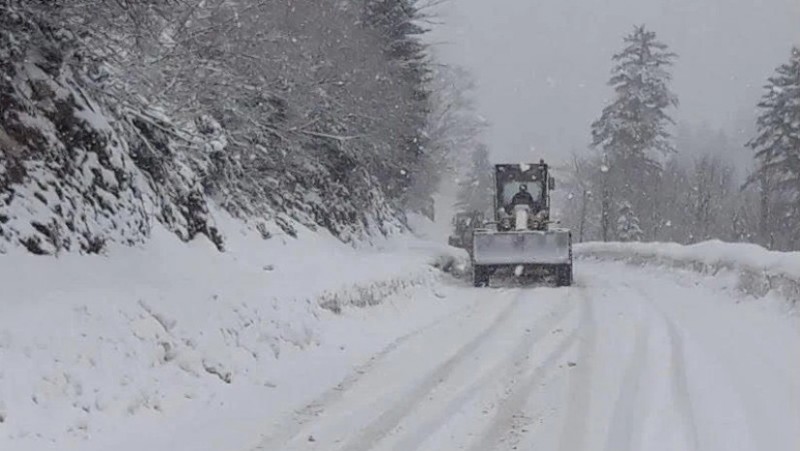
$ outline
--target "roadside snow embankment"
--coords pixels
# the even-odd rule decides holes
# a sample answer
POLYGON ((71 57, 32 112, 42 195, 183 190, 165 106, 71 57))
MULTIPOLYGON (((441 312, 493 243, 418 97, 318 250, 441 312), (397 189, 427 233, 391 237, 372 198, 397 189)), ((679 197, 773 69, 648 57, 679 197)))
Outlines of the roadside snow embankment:
POLYGON ((456 303, 442 302, 441 271, 433 267, 457 257, 441 257, 443 252, 402 236, 367 249, 352 249, 326 234, 305 232, 296 240, 274 236, 269 240, 241 231, 229 220, 228 251, 220 254, 211 243, 200 239, 186 245, 166 230, 157 231, 145 248, 113 248, 108 256, 63 255, 59 259, 16 253, 0 256, 0 450, 219 449, 256 437, 264 419, 322 387, 339 382, 353 366, 403 334, 456 308, 456 303), (235 431, 218 420, 223 417, 237 419, 235 431))
POLYGON ((794 308, 800 299, 800 252, 780 252, 770 251, 758 245, 741 243, 726 243, 719 241, 710 241, 688 246, 672 243, 606 243, 594 242, 575 245, 575 257, 622 261, 635 264, 659 265, 682 269, 686 269, 709 275, 716 275, 724 271, 732 272, 737 278, 736 288, 747 294, 757 297, 763 297, 772 291, 787 300, 794 308))

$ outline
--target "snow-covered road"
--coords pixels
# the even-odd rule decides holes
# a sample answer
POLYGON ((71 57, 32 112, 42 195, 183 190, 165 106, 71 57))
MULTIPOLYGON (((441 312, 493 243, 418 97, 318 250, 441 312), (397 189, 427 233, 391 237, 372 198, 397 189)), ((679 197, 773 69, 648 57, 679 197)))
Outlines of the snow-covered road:
POLYGON ((542 450, 671 451, 800 450, 800 335, 795 323, 756 302, 737 302, 735 295, 703 282, 710 280, 693 274, 635 267, 617 263, 581 261, 576 286, 568 289, 538 288, 459 289, 454 291, 468 300, 460 311, 400 338, 304 408, 283 414, 266 429, 258 450, 470 450, 477 451, 538 449, 542 450))

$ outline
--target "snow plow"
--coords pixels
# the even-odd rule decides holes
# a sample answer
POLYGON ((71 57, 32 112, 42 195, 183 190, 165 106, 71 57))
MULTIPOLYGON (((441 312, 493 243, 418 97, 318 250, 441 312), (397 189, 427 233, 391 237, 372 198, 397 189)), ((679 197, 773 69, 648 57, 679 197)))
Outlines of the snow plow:
POLYGON ((483 228, 474 229, 472 254, 473 282, 475 287, 488 286, 493 275, 505 275, 537 280, 550 276, 554 277, 556 286, 568 286, 572 284, 572 239, 570 230, 551 227, 550 210, 550 191, 555 188, 555 182, 543 160, 539 164, 495 165, 495 221, 485 223, 483 228))
POLYGON ((472 238, 474 229, 485 222, 483 213, 479 211, 470 211, 468 212, 460 212, 455 215, 452 221, 453 230, 452 234, 448 237, 448 245, 463 249, 470 253, 473 249, 472 238))

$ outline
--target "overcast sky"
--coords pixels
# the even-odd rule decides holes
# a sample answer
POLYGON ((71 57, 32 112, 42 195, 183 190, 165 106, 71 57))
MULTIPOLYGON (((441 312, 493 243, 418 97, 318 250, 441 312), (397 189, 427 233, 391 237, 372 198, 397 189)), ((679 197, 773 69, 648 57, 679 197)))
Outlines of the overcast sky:
POLYGON ((646 24, 680 56, 674 71, 673 87, 682 102, 674 116, 677 121, 733 130, 736 122, 751 114, 766 79, 777 65, 787 62, 792 44, 800 44, 800 0, 450 0, 436 10, 442 25, 436 25, 430 35, 440 59, 468 68, 477 84, 476 101, 479 111, 492 125, 487 135, 494 161, 536 160, 540 155, 551 160, 561 159, 572 151, 587 148, 590 123, 598 117, 612 92, 606 84, 611 66, 610 56, 621 48, 622 38, 636 24, 646 24))

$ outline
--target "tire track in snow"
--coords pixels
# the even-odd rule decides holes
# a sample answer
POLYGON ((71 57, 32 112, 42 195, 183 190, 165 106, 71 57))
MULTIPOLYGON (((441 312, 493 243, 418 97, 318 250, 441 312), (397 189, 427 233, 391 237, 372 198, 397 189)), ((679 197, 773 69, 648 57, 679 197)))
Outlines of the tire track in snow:
MULTIPOLYGON (((684 426, 684 440, 686 449, 697 450, 712 443, 718 449, 756 450, 769 449, 779 449, 774 446, 765 446, 759 443, 753 426, 761 414, 772 409, 774 405, 765 406, 762 412, 748 404, 747 397, 755 393, 754 399, 763 399, 760 394, 749 389, 757 384, 743 384, 735 382, 737 375, 725 361, 724 354, 715 353, 713 348, 707 348, 707 344, 695 337, 697 330, 690 330, 688 337, 694 338, 691 351, 703 353, 703 365, 707 374, 697 373, 701 380, 714 378, 714 386, 711 390, 717 397, 722 393, 727 394, 710 409, 707 402, 701 402, 697 409, 693 406, 686 367, 684 335, 673 317, 674 312, 668 312, 656 298, 640 287, 641 292, 664 319, 673 345, 673 383, 676 404, 680 411, 684 426), (736 426, 736 432, 725 434, 725 439, 720 439, 719 434, 709 434, 709 409, 716 415, 719 409, 725 418, 724 427, 728 428, 736 426), (706 428, 702 432, 697 421, 698 417, 706 428), (698 416, 696 410, 704 414, 698 416), (704 437, 701 441, 701 431, 704 437), (742 386, 749 387, 742 390, 742 386)), ((769 443, 775 434, 764 434, 764 443, 769 443)), ((734 352, 733 361, 743 357, 734 352)), ((759 360, 759 354, 748 356, 754 360, 759 360)), ((697 383, 696 389, 703 387, 703 383, 697 383)), ((707 396, 709 390, 705 389, 703 395, 707 396)))
POLYGON ((493 320, 491 324, 478 335, 463 346, 452 356, 433 370, 413 389, 405 395, 401 396, 399 402, 379 416, 376 420, 364 428, 344 445, 339 450, 344 451, 355 451, 370 450, 399 424, 401 420, 411 412, 415 406, 439 385, 444 382, 461 362, 474 352, 491 336, 501 329, 517 309, 522 299, 521 291, 512 302, 493 320))
POLYGON ((493 368, 467 387, 460 390, 454 398, 430 420, 419 427, 415 428, 409 436, 393 447, 393 451, 405 451, 418 449, 420 445, 444 424, 469 401, 494 381, 499 379, 505 381, 505 385, 509 385, 514 375, 520 373, 520 365, 528 360, 531 348, 554 331, 553 328, 563 322, 575 308, 576 303, 571 297, 559 305, 554 310, 540 318, 529 328, 530 332, 526 333, 506 358, 495 364, 493 368))
MULTIPOLYGON (((338 402, 346 392, 354 386, 367 374, 396 350, 404 344, 415 337, 435 328, 444 322, 453 320, 454 316, 450 315, 439 318, 424 326, 398 338, 372 356, 364 363, 358 366, 347 376, 341 382, 295 412, 289 417, 283 419, 275 428, 277 435, 268 436, 263 438, 260 444, 255 447, 252 451, 270 451, 279 449, 301 433, 305 425, 309 424, 316 418, 328 407, 338 402)), ((462 309, 457 312, 456 318, 473 313, 482 299, 476 296, 476 299, 462 309)))
POLYGON ((618 398, 614 406, 606 447, 606 451, 638 451, 633 446, 633 433, 640 429, 637 414, 636 404, 639 398, 646 363, 649 339, 648 326, 641 322, 637 326, 634 341, 634 349, 631 356, 621 384, 618 398))
POLYGON ((671 388, 677 412, 681 419, 684 433, 683 449, 687 451, 694 451, 698 449, 699 443, 699 437, 693 410, 686 369, 683 339, 675 322, 659 307, 651 294, 640 287, 636 287, 636 291, 640 293, 650 309, 654 311, 665 326, 669 341, 670 353, 670 372, 671 388))
POLYGON ((495 413, 491 422, 488 427, 482 435, 482 439, 467 449, 470 451, 486 451, 495 449, 502 440, 503 436, 513 429, 515 416, 523 411, 525 405, 537 385, 541 384, 559 361, 575 343, 578 337, 578 330, 575 329, 562 339, 539 365, 531 370, 520 383, 513 382, 506 396, 502 401, 495 413))
POLYGON ((568 402, 558 449, 562 451, 577 451, 584 448, 590 411, 592 370, 594 363, 595 342, 597 333, 592 304, 590 299, 584 295, 581 300, 582 306, 581 320, 579 324, 579 340, 577 361, 578 365, 570 375, 570 379, 568 391, 568 402))
POLYGON ((694 451, 698 449, 699 440, 697 428, 691 401, 691 396, 689 390, 684 353, 684 344, 676 326, 665 314, 664 319, 666 322, 670 339, 672 353, 671 354, 673 388, 676 402, 681 416, 684 420, 686 451, 694 451))
MULTIPOLYGON (((644 308, 651 313, 648 317, 655 318, 649 322, 651 334, 655 329, 657 324, 661 324, 665 333, 669 356, 668 388, 671 395, 670 400, 679 419, 680 435, 680 450, 693 451, 698 450, 698 434, 689 392, 684 353, 684 344, 676 324, 672 320, 656 303, 654 297, 641 287, 629 287, 637 292, 644 308)), ((642 425, 640 421, 637 431, 641 432, 642 425)), ((662 413, 656 417, 663 418, 667 417, 662 413)), ((656 387, 652 387, 649 391, 654 391, 656 387)))

